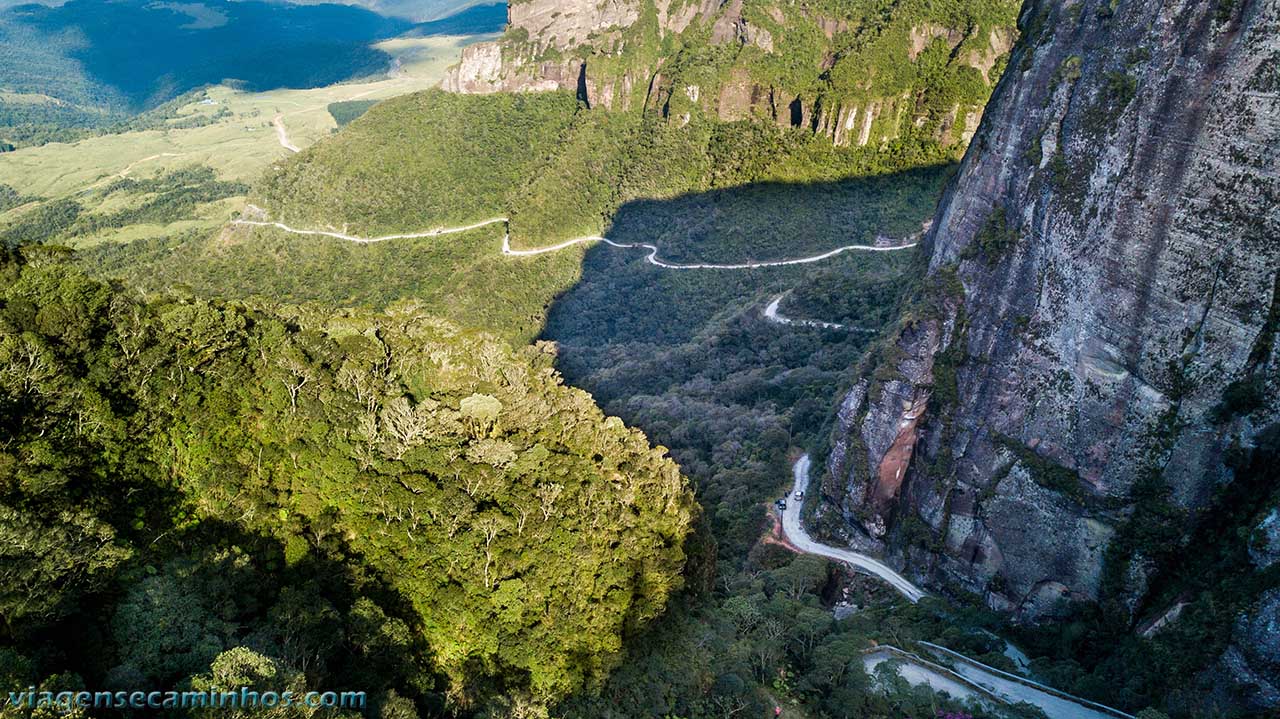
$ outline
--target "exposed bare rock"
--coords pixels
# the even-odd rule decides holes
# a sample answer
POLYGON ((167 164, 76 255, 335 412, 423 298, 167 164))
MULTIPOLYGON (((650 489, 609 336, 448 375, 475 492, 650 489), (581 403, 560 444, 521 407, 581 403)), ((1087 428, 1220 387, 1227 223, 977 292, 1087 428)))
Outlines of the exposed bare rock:
POLYGON ((729 0, 724 9, 712 25, 710 41, 714 45, 722 45, 740 38, 743 33, 743 22, 742 14, 743 0, 729 0))
POLYGON ((951 49, 956 48, 964 39, 964 33, 958 29, 944 27, 929 23, 911 28, 908 52, 910 59, 915 60, 931 41, 937 38, 943 38, 951 49))
POLYGON ((851 132, 856 125, 857 117, 857 105, 847 107, 841 106, 833 122, 832 139, 834 144, 838 146, 846 146, 850 144, 850 138, 851 132))
POLYGON ((504 63, 501 46, 494 43, 478 43, 464 48, 460 63, 449 72, 442 82, 442 88, 448 91, 466 94, 481 94, 497 92, 546 91, 561 89, 576 89, 581 71, 581 63, 575 62, 556 63, 544 62, 514 66, 504 63))
MULTIPOLYGON (((1011 19, 1018 0, 1004 0, 1010 20, 998 25, 980 25, 962 18, 910 26, 918 21, 920 7, 903 7, 901 17, 875 18, 875 30, 852 38, 851 30, 859 21, 824 15, 810 7, 736 0, 699 0, 677 3, 667 0, 522 0, 509 7, 510 29, 500 42, 470 47, 441 84, 448 91, 471 93, 561 90, 576 91, 589 105, 608 111, 647 105, 684 124, 698 118, 771 120, 782 127, 801 127, 826 136, 837 145, 879 146, 908 133, 922 134, 957 148, 970 140, 983 101, 970 93, 943 117, 935 105, 921 102, 923 75, 913 79, 911 70, 884 75, 887 87, 879 87, 879 73, 866 65, 884 49, 876 43, 900 44, 910 34, 909 56, 913 61, 933 38, 944 38, 954 52, 947 62, 948 74, 971 65, 987 76, 1005 56, 1016 32, 1011 19), (677 63, 673 73, 657 74, 672 46, 696 54, 706 43, 723 48, 716 69, 704 68, 698 61, 677 63), (793 54, 806 59, 779 77, 778 65, 761 58, 793 54), (679 96, 690 83, 700 85, 704 100, 687 106, 679 96), (826 46, 814 48, 811 42, 819 30, 828 41, 826 46), (661 38, 681 34, 682 40, 669 46, 661 38)), ((871 9, 850 10, 849 18, 871 9)))
POLYGON ((905 351, 900 353, 892 371, 895 377, 876 385, 874 395, 868 392, 865 382, 845 399, 839 418, 839 430, 847 439, 836 444, 828 460, 828 470, 840 486, 848 487, 844 514, 861 518, 862 528, 870 538, 878 541, 884 539, 892 506, 896 504, 918 437, 919 421, 930 397, 931 363, 918 358, 931 356, 953 326, 936 321, 918 322, 904 329, 900 338, 905 351))
POLYGON ((823 16, 816 18, 819 26, 828 39, 833 39, 836 34, 847 32, 849 28, 847 21, 823 16))
POLYGON ((642 0, 526 0, 508 4, 508 23, 515 36, 525 38, 519 42, 497 41, 472 45, 464 49, 460 62, 446 73, 440 87, 448 91, 463 93, 480 93, 563 90, 582 91, 588 95, 594 94, 602 107, 613 107, 613 87, 598 83, 589 89, 580 86, 585 79, 582 60, 564 57, 562 53, 589 41, 611 48, 617 43, 617 32, 630 26, 638 20, 642 0), (540 59, 549 51, 561 54, 549 59, 540 59))
POLYGON ((967 63, 981 72, 985 81, 989 84, 995 79, 990 74, 999 59, 1006 56, 1012 50, 1016 37, 1015 33, 1005 28, 994 28, 990 31, 988 47, 984 50, 971 50, 966 54, 967 63))
POLYGON ((717 105, 717 111, 720 119, 728 121, 744 119, 748 117, 752 103, 753 87, 749 77, 745 71, 736 71, 730 79, 721 87, 717 105))
POLYGON ((1273 589, 1263 595, 1253 610, 1239 617, 1232 630, 1232 641, 1216 665, 1207 671, 1204 683, 1216 689, 1210 705, 1224 708, 1241 706, 1248 711, 1264 712, 1280 705, 1280 589, 1273 589))
POLYGON ((638 18, 640 7, 638 0, 557 0, 550 2, 535 0, 511 3, 508 7, 508 21, 511 26, 527 31, 530 40, 540 48, 550 46, 563 50, 585 42, 594 34, 606 29, 630 27, 638 18))
POLYGON ((863 114, 861 124, 858 135, 857 144, 860 147, 865 147, 869 144, 873 123, 879 114, 880 108, 880 101, 874 101, 869 103, 863 114))
POLYGON ((464 48, 459 65, 452 69, 442 81, 442 88, 448 91, 459 93, 475 93, 494 92, 501 86, 503 65, 500 46, 495 43, 478 43, 464 48))
MULTIPOLYGON (((1060 599, 1079 601, 1096 596, 1101 577, 1103 552, 1114 531, 1107 524, 1082 512, 1059 494, 1036 483, 1029 469, 1015 462, 1006 477, 999 479, 992 496, 976 508, 975 525, 981 528, 980 538, 992 545, 987 551, 1001 558, 1000 566, 974 564, 981 570, 998 570, 1018 605, 1019 611, 1031 619, 1041 617, 1059 610, 1053 605, 1060 599), (1036 555, 1041 560, 1036 563, 1023 563, 1005 553, 1011 548, 1036 555)), ((974 573, 973 589, 983 586, 995 575, 983 577, 980 571, 974 573)))
POLYGON ((1249 548, 1250 557, 1255 565, 1260 569, 1266 569, 1280 561, 1280 508, 1276 508, 1267 514, 1255 530, 1249 548))
MULTIPOLYGON (((862 412, 864 405, 869 382, 865 379, 858 382, 855 386, 843 399, 837 413, 837 423, 842 427, 852 427, 862 412)), ((839 443, 834 445, 828 459, 828 466, 833 469, 828 475, 838 477, 845 474, 846 462, 851 448, 849 443, 839 443)), ((841 498, 848 493, 847 489, 839 492, 837 497, 841 498)))
POLYGON ((702 0, 698 3, 688 2, 678 2, 674 0, 656 0, 656 7, 660 28, 663 33, 679 34, 684 32, 698 17, 710 17, 715 13, 719 6, 718 0, 702 0), (670 10, 673 5, 677 6, 674 13, 670 10))
POLYGON ((963 127, 959 139, 960 144, 967 146, 975 135, 980 123, 981 115, 981 111, 970 111, 965 113, 963 127))
MULTIPOLYGON (((1256 0, 1226 4, 1205 0, 1130 3, 1030 1, 1022 25, 1043 29, 1019 42, 925 243, 931 284, 864 387, 857 416, 836 429, 829 486, 847 486, 840 512, 869 537, 883 540, 890 557, 908 557, 923 525, 942 549, 908 569, 939 586, 987 592, 990 605, 1030 620, 1053 615, 1059 601, 1097 599, 1108 547, 1133 515, 1147 508, 1132 499, 1135 482, 1145 476, 1188 517, 1183 536, 1215 487, 1230 479, 1223 455, 1233 443, 1248 447, 1260 431, 1280 418, 1280 365, 1275 338, 1280 256, 1280 0, 1256 0), (1241 385, 1263 388, 1245 410, 1232 410, 1223 399, 1241 385), (904 411, 923 398, 929 403, 920 421, 904 424, 904 411), (914 435, 914 450, 901 448, 914 435)), ((1137 607, 1149 583, 1143 557, 1132 553, 1118 558, 1125 605, 1137 607)), ((956 39, 942 30, 924 25, 911 35, 914 53, 934 38, 956 39)), ((878 140, 866 119, 856 119, 858 144, 878 140)), ((987 70, 990 55, 972 62, 987 70)))
POLYGON ((771 33, 767 29, 743 22, 743 38, 746 43, 754 45, 767 52, 772 53, 774 50, 773 38, 771 33))

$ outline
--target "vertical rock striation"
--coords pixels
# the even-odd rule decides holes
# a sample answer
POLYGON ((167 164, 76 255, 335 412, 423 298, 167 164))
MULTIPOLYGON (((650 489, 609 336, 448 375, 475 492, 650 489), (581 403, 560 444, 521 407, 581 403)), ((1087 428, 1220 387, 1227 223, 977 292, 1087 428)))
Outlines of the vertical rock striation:
POLYGON ((1160 553, 1182 551, 1198 510, 1231 475, 1224 458, 1233 445, 1246 448, 1279 416, 1276 334, 1280 313, 1280 0, 1164 0, 1160 2, 1028 0, 1019 21, 1022 35, 955 180, 943 200, 926 243, 929 279, 891 339, 865 369, 865 378, 844 401, 823 492, 847 528, 935 586, 983 596, 989 605, 1029 621, 1052 616, 1068 601, 1117 596, 1130 613, 1138 612, 1160 553), (1128 529, 1143 521, 1166 530, 1164 546, 1149 546, 1128 529))
POLYGON ((789 4, 775 0, 678 1, 670 0, 521 0, 510 5, 508 31, 500 41, 469 46, 441 84, 448 91, 466 93, 565 90, 577 92, 586 105, 614 110, 650 108, 683 125, 699 115, 725 121, 757 119, 788 127, 802 127, 831 138, 834 144, 878 147, 915 131, 960 149, 970 141, 991 88, 1003 70, 1016 35, 1014 25, 1018 0, 977 0, 965 7, 942 10, 927 0, 904 0, 890 13, 842 3, 789 4))

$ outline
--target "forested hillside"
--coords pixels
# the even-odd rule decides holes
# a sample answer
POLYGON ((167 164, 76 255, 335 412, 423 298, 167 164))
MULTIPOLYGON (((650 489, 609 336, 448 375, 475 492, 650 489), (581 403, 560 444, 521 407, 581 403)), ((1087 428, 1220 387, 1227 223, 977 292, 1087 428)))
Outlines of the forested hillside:
MULTIPOLYGON (((462 224, 507 215, 514 246, 542 246, 580 235, 603 232, 618 241, 657 243, 669 260, 729 262, 816 253, 849 243, 873 244, 878 236, 905 238, 915 234, 941 188, 947 155, 932 143, 896 142, 884 149, 840 148, 807 132, 741 122, 674 127, 659 118, 602 113, 581 108, 567 92, 471 97, 432 91, 380 103, 329 140, 270 170, 249 199, 292 227, 335 230, 367 236, 462 224)), ((98 245, 81 256, 89 270, 153 290, 179 282, 204 295, 251 296, 374 307, 411 295, 440 315, 525 343, 539 335, 553 300, 582 279, 581 248, 517 260, 499 255, 503 231, 499 225, 454 235, 361 245, 320 237, 291 235, 275 229, 230 226, 215 236, 193 232, 139 243, 98 245)), ((633 277, 629 262, 642 255, 623 251, 621 276, 633 277)), ((696 280, 718 285, 731 277, 703 277, 696 280)), ((740 302, 755 301, 759 290, 736 296, 740 302)))
MULTIPOLYGON (((471 46, 443 88, 465 94, 430 92, 381 104, 333 140, 279 165, 259 186, 255 203, 288 224, 374 234, 465 223, 499 214, 511 217, 514 242, 540 244, 604 230, 625 204, 764 182, 787 183, 793 208, 807 205, 803 184, 886 174, 954 161, 963 152, 1015 38, 1016 2, 996 0, 974 4, 911 2, 899 7, 826 5, 785 9, 769 2, 731 3, 722 8, 656 7, 644 0, 596 8, 531 0, 511 6, 509 31, 499 43, 471 46)), ((790 232, 791 241, 769 250, 796 249, 806 233, 790 232)), ((780 220, 788 200, 765 202, 780 220)), ((727 254, 746 249, 752 239, 738 238, 727 254)))
MULTIPOLYGON (((728 123, 712 120, 680 127, 654 115, 599 112, 580 107, 569 92, 470 96, 431 91, 380 103, 334 139, 288 160, 269 172, 250 198, 273 217, 296 227, 335 229, 366 236, 469 223, 495 216, 510 216, 513 244, 536 246, 607 229, 620 208, 627 205, 632 219, 645 217, 645 202, 655 209, 678 197, 696 197, 716 191, 727 200, 740 196, 744 206, 731 211, 738 216, 756 206, 758 226, 751 233, 704 244, 722 257, 758 251, 760 258, 827 245, 803 232, 788 231, 776 223, 787 221, 811 231, 816 225, 788 219, 788 215, 847 211, 848 203, 865 198, 811 191, 814 182, 829 186, 845 181, 946 164, 953 153, 926 137, 900 138, 881 148, 839 147, 806 131, 741 121, 728 123), (775 245, 761 247, 757 241, 767 235, 781 238, 775 245), (773 186, 734 191, 743 185, 773 186)), ((704 210, 691 204, 682 211, 663 210, 687 228, 698 226, 704 210)), ((855 227, 853 234, 873 240, 877 227, 855 227)), ((827 231, 846 237, 851 228, 835 223, 827 231)), ((878 182, 888 196, 896 180, 886 178, 878 182)))
POLYGON ((539 705, 601 680, 618 661, 622 637, 659 614, 680 579, 694 506, 677 468, 637 432, 601 415, 585 393, 561 386, 546 345, 514 351, 498 340, 428 317, 411 301, 380 313, 218 303, 172 293, 143 302, 127 291, 87 279, 57 249, 30 247, 4 256, 0 300, 0 535, 0 656, 14 686, 119 688, 181 686, 221 671, 247 671, 251 685, 366 688, 385 716, 406 716, 403 696, 426 708, 472 709, 492 700, 539 705))
POLYGON ((495 226, 445 240, 430 238, 364 245, 323 238, 299 238, 279 231, 242 228, 211 237, 200 230, 128 243, 104 243, 79 253, 80 263, 97 276, 121 278, 132 286, 152 292, 179 285, 201 296, 274 298, 288 303, 319 302, 331 306, 354 306, 380 309, 405 298, 413 298, 425 311, 469 327, 484 329, 516 344, 526 344, 537 338, 545 323, 547 309, 557 293, 573 285, 581 277, 581 252, 569 251, 514 263, 500 254, 502 228, 495 226))
POLYGON ((559 93, 474 98, 431 91, 389 100, 375 107, 339 135, 270 169, 251 199, 268 210, 272 217, 299 227, 332 227, 367 235, 464 224, 506 213, 513 192, 529 181, 543 163, 560 149, 562 138, 574 124, 578 106, 571 94, 559 93))

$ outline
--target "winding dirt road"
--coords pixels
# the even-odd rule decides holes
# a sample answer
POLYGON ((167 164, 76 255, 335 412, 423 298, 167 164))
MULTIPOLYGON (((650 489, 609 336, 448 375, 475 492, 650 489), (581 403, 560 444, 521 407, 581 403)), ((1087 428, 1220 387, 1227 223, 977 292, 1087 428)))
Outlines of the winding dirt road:
POLYGON ((852 332, 875 333, 875 329, 818 320, 806 319, 793 319, 780 313, 780 303, 790 292, 786 292, 777 296, 763 309, 762 314, 765 319, 780 325, 797 326, 834 330, 840 330, 852 332))
MULTIPOLYGON (((485 220, 466 226, 437 228, 430 230, 404 234, 397 234, 367 238, 334 231, 298 229, 279 222, 258 220, 236 219, 230 222, 235 225, 273 228, 293 234, 312 236, 322 236, 359 244, 369 244, 395 240, 433 237, 464 232, 495 224, 508 222, 504 216, 485 220)), ((261 208, 249 204, 248 209, 255 212, 262 212, 261 208)))
MULTIPOLYGON (((1132 719, 1130 715, 1068 695, 1030 680, 998 670, 934 645, 928 645, 934 652, 950 654, 957 667, 953 671, 896 649, 897 658, 906 662, 909 668, 903 677, 912 683, 921 683, 959 696, 985 694, 1007 703, 1028 702, 1042 709, 1050 719, 1132 719)), ((808 264, 828 259, 849 251, 888 252, 913 248, 916 243, 893 246, 848 245, 817 255, 791 259, 727 264, 666 262, 658 257, 659 247, 645 243, 619 243, 600 236, 579 237, 546 247, 519 250, 511 248, 509 232, 504 234, 501 250, 502 255, 520 257, 547 254, 581 244, 600 243, 619 249, 644 249, 647 263, 666 269, 690 270, 695 269, 738 270, 808 264)), ((844 562, 883 580, 914 604, 928 595, 925 591, 876 558, 844 548, 833 547, 816 542, 808 534, 800 520, 804 501, 795 499, 794 494, 782 516, 783 532, 789 543, 800 551, 844 562)), ((259 227, 269 227, 293 234, 326 237, 361 244, 369 244, 394 240, 433 237, 463 232, 510 221, 505 217, 495 217, 465 226, 437 228, 418 232, 371 237, 363 237, 335 231, 297 229, 277 221, 236 219, 231 224, 259 227)), ((778 310, 785 293, 773 299, 763 311, 765 318, 779 324, 865 331, 873 330, 814 320, 798 320, 782 316, 778 310)), ((810 481, 811 457, 806 453, 793 464, 794 493, 806 492, 810 481)), ((866 660, 868 670, 891 657, 887 654, 872 652, 866 660)), ((282 123, 275 123, 283 145, 295 151, 287 142, 282 123)), ((249 210, 266 215, 263 210, 250 205, 249 210)))
MULTIPOLYGON (((989 666, 936 644, 920 643, 954 668, 943 667, 914 655, 891 648, 895 655, 871 652, 864 657, 868 671, 881 662, 896 658, 906 663, 898 671, 910 684, 924 684, 957 697, 968 698, 984 694, 1008 704, 1027 702, 1041 709, 1051 719, 1133 719, 1130 715, 1094 702, 1076 697, 1039 683, 989 666)), ((801 521, 803 501, 795 499, 795 494, 805 492, 810 482, 811 458, 806 453, 793 464, 794 489, 783 515, 783 531, 788 542, 800 551, 841 561, 882 579, 914 604, 927 596, 925 591, 882 562, 868 555, 815 542, 807 533, 801 521)))
POLYGON ((841 561, 878 577, 886 582, 914 604, 927 595, 927 593, 887 565, 871 556, 849 550, 821 544, 813 540, 804 528, 800 518, 804 501, 795 499, 795 495, 806 491, 810 478, 811 458, 806 453, 793 464, 794 490, 783 514, 783 529, 785 536, 792 545, 804 552, 841 561))
MULTIPOLYGON (((658 258, 659 247, 645 243, 620 243, 601 236, 587 236, 575 238, 550 246, 527 249, 513 249, 510 244, 510 236, 508 231, 504 236, 501 248, 502 255, 518 257, 535 256, 559 251, 581 244, 602 243, 618 249, 641 249, 649 251, 645 258, 649 264, 666 269, 683 270, 743 270, 808 264, 823 261, 847 252, 891 252, 914 248, 916 243, 891 246, 848 245, 816 255, 790 259, 725 264, 703 263, 673 263, 658 258)), ((342 232, 293 228, 285 223, 263 220, 234 219, 231 224, 273 228, 293 234, 327 237, 362 244, 369 244, 393 240, 432 237, 463 232, 498 223, 509 223, 509 217, 495 217, 469 225, 439 228, 423 231, 374 237, 363 237, 342 232)), ((247 208, 256 213, 266 214, 261 208, 251 205, 247 208)))
POLYGON ((896 251, 915 247, 916 243, 893 246, 848 245, 817 255, 791 259, 725 264, 703 263, 672 263, 658 258, 659 247, 646 243, 620 243, 601 236, 588 236, 576 238, 551 246, 531 249, 517 250, 510 248, 509 233, 504 239, 502 251, 504 255, 517 256, 533 256, 561 250, 579 244, 599 242, 618 249, 641 249, 649 251, 644 260, 652 265, 666 269, 687 270, 709 269, 714 270, 742 270, 807 264, 822 261, 850 251, 883 252, 896 251))
POLYGON ((283 119, 283 114, 277 114, 272 120, 280 145, 290 152, 295 153, 301 152, 301 148, 292 143, 288 135, 283 119))

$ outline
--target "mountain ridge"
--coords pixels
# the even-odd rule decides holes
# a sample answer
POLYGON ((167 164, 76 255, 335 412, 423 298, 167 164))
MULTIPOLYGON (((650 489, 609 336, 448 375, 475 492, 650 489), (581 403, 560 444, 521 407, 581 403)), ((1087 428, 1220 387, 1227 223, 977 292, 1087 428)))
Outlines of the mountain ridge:
POLYGON ((837 145, 876 146, 900 136, 908 125, 923 126, 941 143, 965 145, 977 124, 987 94, 1001 71, 1015 36, 1016 3, 997 0, 966 4, 910 2, 885 15, 832 2, 799 7, 765 0, 736 0, 722 4, 646 0, 578 1, 524 0, 508 5, 509 28, 501 41, 472 45, 442 85, 447 91, 471 93, 561 90, 575 91, 584 103, 608 109, 654 108, 677 123, 688 123, 694 114, 705 114, 727 122, 756 116, 784 127, 804 127, 828 137, 837 145))

